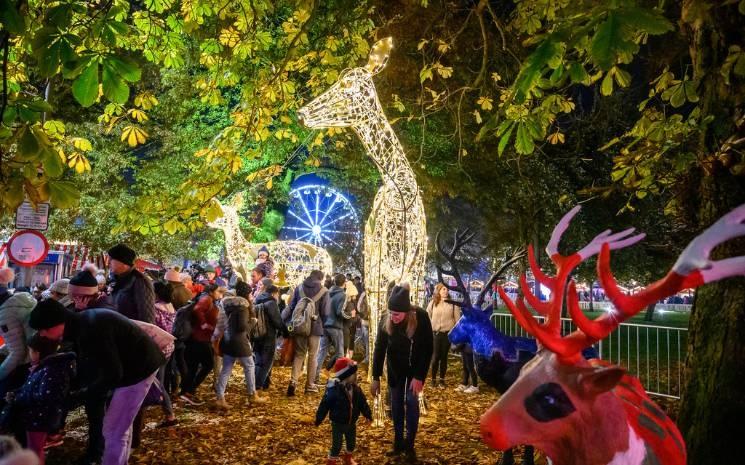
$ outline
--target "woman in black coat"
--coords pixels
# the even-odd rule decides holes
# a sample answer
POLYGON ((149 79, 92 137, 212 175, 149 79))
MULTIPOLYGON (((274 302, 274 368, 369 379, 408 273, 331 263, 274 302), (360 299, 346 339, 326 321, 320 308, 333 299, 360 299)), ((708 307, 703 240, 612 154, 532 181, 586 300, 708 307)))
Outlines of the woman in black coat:
POLYGON ((266 284, 263 290, 256 298, 254 302, 255 311, 258 318, 260 312, 263 312, 263 316, 266 323, 266 335, 256 338, 253 342, 256 370, 255 382, 257 390, 269 389, 269 379, 274 360, 278 336, 290 337, 286 326, 282 320, 278 306, 279 290, 274 284, 266 284))
POLYGON ((374 398, 380 393, 380 380, 386 360, 388 385, 391 395, 391 412, 393 419, 395 436, 393 450, 386 455, 395 456, 405 453, 409 461, 416 461, 414 445, 419 419, 419 397, 426 379, 433 351, 433 338, 430 320, 426 312, 422 309, 411 306, 408 285, 393 287, 388 302, 389 315, 381 324, 378 332, 373 355, 371 393, 374 398), (404 437, 404 425, 407 432, 404 437))

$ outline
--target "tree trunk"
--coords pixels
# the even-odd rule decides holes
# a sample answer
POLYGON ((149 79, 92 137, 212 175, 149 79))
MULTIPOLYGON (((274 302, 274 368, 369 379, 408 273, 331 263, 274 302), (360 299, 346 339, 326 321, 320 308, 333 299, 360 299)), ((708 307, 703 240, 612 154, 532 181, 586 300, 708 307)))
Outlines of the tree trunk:
POLYGON ((656 302, 653 302, 647 306, 647 309, 645 314, 644 321, 652 322, 653 320, 654 313, 656 306, 656 302))
MULTIPOLYGON (((706 465, 745 463, 745 449, 737 445, 741 438, 738 426, 745 417, 745 330, 745 278, 731 278, 702 287, 697 291, 691 313, 685 371, 685 383, 682 394, 679 424, 687 444, 689 464, 706 465)), ((701 180, 701 201, 699 216, 702 228, 709 225, 734 207, 745 202, 745 183, 730 174, 723 168, 701 180)), ((745 255, 745 241, 738 239, 717 248, 713 259, 745 255)))

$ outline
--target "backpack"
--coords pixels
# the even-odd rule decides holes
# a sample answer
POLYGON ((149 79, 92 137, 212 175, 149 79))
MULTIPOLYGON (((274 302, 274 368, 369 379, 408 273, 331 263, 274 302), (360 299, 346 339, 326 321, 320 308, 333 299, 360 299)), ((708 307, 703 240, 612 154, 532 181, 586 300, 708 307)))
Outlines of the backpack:
POLYGON ((311 323, 318 318, 316 310, 316 304, 328 290, 322 287, 321 291, 313 298, 307 297, 304 293, 301 285, 298 289, 300 298, 292 312, 291 318, 288 326, 291 334, 297 336, 309 336, 311 333, 311 323))
POLYGON ((356 309, 356 306, 351 297, 345 294, 345 299, 342 306, 341 316, 346 320, 350 320, 354 318, 353 313, 356 309))
POLYGON ((172 330, 172 334, 176 339, 178 341, 185 341, 191 336, 192 330, 191 318, 197 299, 194 299, 177 310, 172 330))
POLYGON ((256 339, 264 337, 267 333, 268 328, 267 323, 266 310, 263 303, 262 304, 258 304, 254 307, 256 314, 257 321, 252 330, 251 335, 251 339, 256 339))

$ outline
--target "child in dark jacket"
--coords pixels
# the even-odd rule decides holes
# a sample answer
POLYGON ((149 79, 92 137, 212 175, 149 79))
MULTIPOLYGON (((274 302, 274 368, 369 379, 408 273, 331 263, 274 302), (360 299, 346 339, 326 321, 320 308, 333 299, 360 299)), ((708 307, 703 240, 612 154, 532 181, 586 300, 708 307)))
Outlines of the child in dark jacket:
POLYGON ((40 465, 44 465, 44 446, 48 434, 58 431, 63 424, 67 413, 67 399, 76 368, 75 353, 58 353, 59 342, 42 336, 37 333, 28 342, 31 360, 31 371, 24 385, 13 394, 9 394, 9 398, 13 403, 14 411, 19 413, 20 421, 26 432, 27 440, 27 447, 38 455, 40 465))
POLYGON ((356 439, 356 423, 361 413, 368 421, 372 421, 372 413, 364 394, 356 382, 357 363, 348 358, 340 357, 334 364, 334 377, 329 380, 323 397, 316 413, 316 426, 320 425, 328 414, 330 418, 332 429, 332 444, 326 465, 338 465, 340 461, 340 455, 344 465, 356 465, 353 456, 356 439), (346 450, 342 453, 342 442, 346 441, 346 450))

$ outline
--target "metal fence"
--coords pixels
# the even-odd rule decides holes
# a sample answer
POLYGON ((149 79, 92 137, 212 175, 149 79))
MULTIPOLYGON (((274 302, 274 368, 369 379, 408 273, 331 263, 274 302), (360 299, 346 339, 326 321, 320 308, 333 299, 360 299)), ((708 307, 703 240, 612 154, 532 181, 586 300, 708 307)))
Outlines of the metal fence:
MULTIPOLYGON (((607 338, 596 345, 600 358, 623 367, 630 373, 638 378, 649 394, 670 398, 679 399, 683 381, 683 368, 687 344, 688 330, 684 328, 678 328, 627 323, 621 323, 619 327, 607 338)), ((516 321, 511 314, 495 313, 491 317, 496 328, 510 336, 530 337, 516 321)), ((568 334, 576 328, 571 319, 562 318, 562 334, 568 334)))
MULTIPOLYGON (((662 304, 658 303, 655 308, 655 312, 690 312, 692 305, 690 304, 662 304)), ((613 307, 610 301, 594 301, 592 304, 592 309, 596 311, 604 310, 608 310, 613 307)), ((581 310, 590 310, 590 301, 580 301, 579 303, 581 310)))

